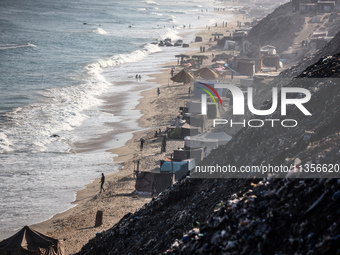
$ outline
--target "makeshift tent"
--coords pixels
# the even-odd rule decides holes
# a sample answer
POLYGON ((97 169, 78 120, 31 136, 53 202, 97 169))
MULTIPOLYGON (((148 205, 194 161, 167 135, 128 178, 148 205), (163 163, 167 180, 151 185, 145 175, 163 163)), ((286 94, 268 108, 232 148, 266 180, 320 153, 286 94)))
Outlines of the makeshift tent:
POLYGON ((240 79, 240 85, 242 86, 249 87, 253 86, 254 82, 254 79, 252 78, 247 78, 249 79, 243 78, 245 79, 240 79))
POLYGON ((181 161, 177 162, 173 161, 173 162, 167 160, 165 161, 162 160, 161 163, 161 170, 160 168, 161 173, 168 172, 172 173, 172 170, 175 175, 175 179, 178 180, 190 170, 194 168, 195 168, 195 159, 188 159, 181 161))
MULTIPOLYGON (((208 119, 211 119, 216 118, 219 106, 217 105, 213 102, 207 102, 207 115, 208 119)), ((194 101, 190 102, 187 102, 187 106, 189 110, 189 113, 197 114, 201 114, 201 109, 202 105, 201 101, 194 101)), ((190 121, 190 125, 192 123, 193 126, 201 126, 196 124, 194 124, 191 119, 190 121)), ((210 99, 211 98, 207 99, 210 100, 210 99)))
POLYGON ((198 76, 199 76, 204 79, 213 80, 217 79, 219 76, 214 71, 207 67, 203 68, 202 68, 194 72, 195 75, 198 76))
POLYGON ((199 127, 201 127, 204 123, 204 115, 189 113, 185 113, 183 117, 184 120, 186 120, 186 122, 192 126, 199 127))
POLYGON ((195 38, 195 42, 202 42, 203 40, 204 39, 200 36, 196 36, 195 38))
POLYGON ((223 36, 223 34, 222 33, 214 33, 211 35, 216 37, 217 36, 219 40, 220 35, 221 36, 223 36))
POLYGON ((173 77, 171 79, 172 81, 180 83, 183 82, 181 83, 187 84, 191 82, 193 79, 194 81, 194 77, 189 73, 183 69, 183 70, 178 73, 173 77))
MULTIPOLYGON (((187 161, 189 166, 188 168, 182 168, 176 171, 176 173, 174 170, 174 174, 175 180, 179 180, 180 179, 185 175, 187 174, 189 170, 191 170, 195 168, 195 160, 193 157, 192 159, 188 159, 182 160, 184 161, 182 162, 187 161)), ((165 162, 171 162, 171 159, 166 158, 165 162)))
POLYGON ((182 63, 185 57, 186 58, 190 58, 190 56, 188 55, 182 54, 178 54, 180 55, 175 55, 176 58, 178 58, 178 60, 180 63, 181 65, 182 63), (180 62, 179 60, 180 58, 180 62))
MULTIPOLYGON (((195 159, 195 163, 198 162, 200 162, 202 158, 202 152, 203 152, 202 148, 199 148, 190 150, 184 149, 174 150, 173 159, 173 161, 182 161, 188 159, 195 159)), ((169 159, 168 159, 169 161, 171 160, 169 159)))
POLYGON ((180 127, 173 126, 169 127, 167 132, 169 140, 170 139, 182 139, 182 132, 181 127, 180 127))
POLYGON ((199 65, 202 65, 204 59, 208 59, 209 57, 205 55, 194 55, 193 54, 192 59, 196 59, 197 60, 199 65))
POLYGON ((213 59, 212 58, 212 62, 217 62, 215 61, 222 60, 227 61, 234 56, 231 54, 222 53, 214 56, 216 57, 213 59))
POLYGON ((172 173, 160 173, 143 171, 138 173, 135 187, 137 193, 146 193, 150 194, 155 193, 153 194, 158 194, 165 190, 172 185, 172 173))
POLYGON ((181 126, 186 123, 186 121, 181 119, 180 115, 179 117, 178 115, 176 118, 171 120, 171 126, 175 126, 177 127, 181 126))
POLYGON ((263 68, 264 67, 275 67, 275 71, 276 70, 280 68, 280 56, 276 54, 274 55, 267 55, 262 57, 263 68))
POLYGON ((193 127, 188 124, 186 124, 182 126, 184 127, 174 127, 172 126, 168 128, 168 138, 171 139, 182 139, 186 136, 194 136, 198 134, 199 132, 199 128, 197 127, 193 127))
POLYGON ((181 161, 187 159, 187 152, 184 150, 182 149, 178 149, 180 150, 174 150, 173 159, 175 161, 181 161))
POLYGON ((260 48, 260 52, 264 54, 275 55, 276 53, 276 48, 275 46, 267 45, 265 46, 264 46, 260 48))
POLYGON ((187 156, 188 159, 191 158, 195 159, 195 164, 201 162, 203 153, 203 149, 201 148, 196 148, 192 149, 188 148, 185 148, 185 149, 187 156))
POLYGON ((238 59, 237 62, 237 68, 238 72, 240 75, 244 75, 252 77, 254 75, 255 71, 255 62, 251 60, 247 59, 238 59))
POLYGON ((160 171, 163 172, 171 172, 173 171, 174 173, 180 170, 189 170, 196 166, 193 158, 191 162, 189 158, 188 160, 180 161, 172 161, 174 162, 169 161, 165 161, 161 160, 161 166, 160 171))
POLYGON ((61 246, 60 241, 44 235, 36 231, 31 229, 27 225, 21 229, 21 230, 11 237, 0 242, 0 255, 63 255, 64 253, 63 249, 61 246))
POLYGON ((189 125, 190 124, 185 123, 181 128, 181 137, 184 138, 186 136, 193 136, 198 135, 199 132, 198 127, 194 127, 189 125))
POLYGON ((200 134, 196 136, 188 136, 184 138, 185 142, 185 146, 191 148, 195 148, 206 147, 215 148, 219 146, 220 145, 224 145, 232 139, 232 137, 223 132, 213 133, 203 132, 205 133, 200 134))
POLYGON ((191 127, 188 123, 187 125, 186 120, 183 120, 178 117, 177 118, 171 121, 171 125, 167 130, 168 138, 171 139, 181 139, 188 135, 197 135, 198 133, 198 128, 196 127, 191 127))
POLYGON ((235 41, 227 40, 226 39, 225 44, 223 49, 228 50, 235 50, 236 44, 236 42, 235 41))

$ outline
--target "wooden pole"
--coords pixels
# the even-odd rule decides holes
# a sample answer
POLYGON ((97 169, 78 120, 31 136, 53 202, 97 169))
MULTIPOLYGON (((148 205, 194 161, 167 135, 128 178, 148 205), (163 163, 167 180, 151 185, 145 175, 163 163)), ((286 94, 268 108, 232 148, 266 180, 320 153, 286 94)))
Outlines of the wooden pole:
POLYGON ((172 174, 172 183, 174 183, 174 176, 173 163, 173 154, 171 154, 171 160, 172 174))
POLYGON ((98 210, 96 214, 95 227, 98 227, 102 225, 103 221, 103 211, 99 210, 98 210))

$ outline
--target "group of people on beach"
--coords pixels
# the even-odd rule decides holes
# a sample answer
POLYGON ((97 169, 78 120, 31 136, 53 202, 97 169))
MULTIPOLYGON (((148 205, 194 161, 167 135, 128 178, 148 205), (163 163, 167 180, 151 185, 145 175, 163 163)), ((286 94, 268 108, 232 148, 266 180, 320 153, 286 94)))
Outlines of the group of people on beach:
POLYGON ((136 77, 135 75, 136 80, 140 79, 139 80, 141 79, 141 75, 136 74, 136 77))

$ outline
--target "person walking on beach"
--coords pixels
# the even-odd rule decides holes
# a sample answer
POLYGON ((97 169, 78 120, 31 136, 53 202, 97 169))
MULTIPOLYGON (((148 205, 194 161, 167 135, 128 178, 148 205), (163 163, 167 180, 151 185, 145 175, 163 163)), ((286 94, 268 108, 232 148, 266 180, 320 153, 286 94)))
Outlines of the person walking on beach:
POLYGON ((140 140, 140 150, 143 150, 145 140, 146 139, 142 138, 140 140))
POLYGON ((105 182, 105 177, 103 173, 102 172, 101 182, 100 180, 101 185, 100 190, 100 194, 102 191, 102 189, 105 193, 105 190, 103 186, 105 182))
POLYGON ((160 89, 158 87, 157 90, 157 94, 159 98, 160 93, 160 89))

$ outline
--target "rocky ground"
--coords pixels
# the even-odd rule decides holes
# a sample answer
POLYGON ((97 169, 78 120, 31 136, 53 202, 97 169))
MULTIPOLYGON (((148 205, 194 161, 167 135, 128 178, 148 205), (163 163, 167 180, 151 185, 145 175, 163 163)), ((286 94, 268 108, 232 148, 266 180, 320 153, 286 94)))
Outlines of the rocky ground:
MULTIPOLYGON (((340 32, 338 32, 330 42, 321 50, 317 52, 313 55, 308 57, 306 57, 302 60, 296 65, 291 67, 291 68, 284 70, 280 75, 281 78, 290 78, 295 77, 301 74, 307 67, 312 66, 318 61, 322 58, 329 56, 335 55, 339 52, 340 38, 340 32)), ((334 75, 336 74, 331 74, 334 75)))

